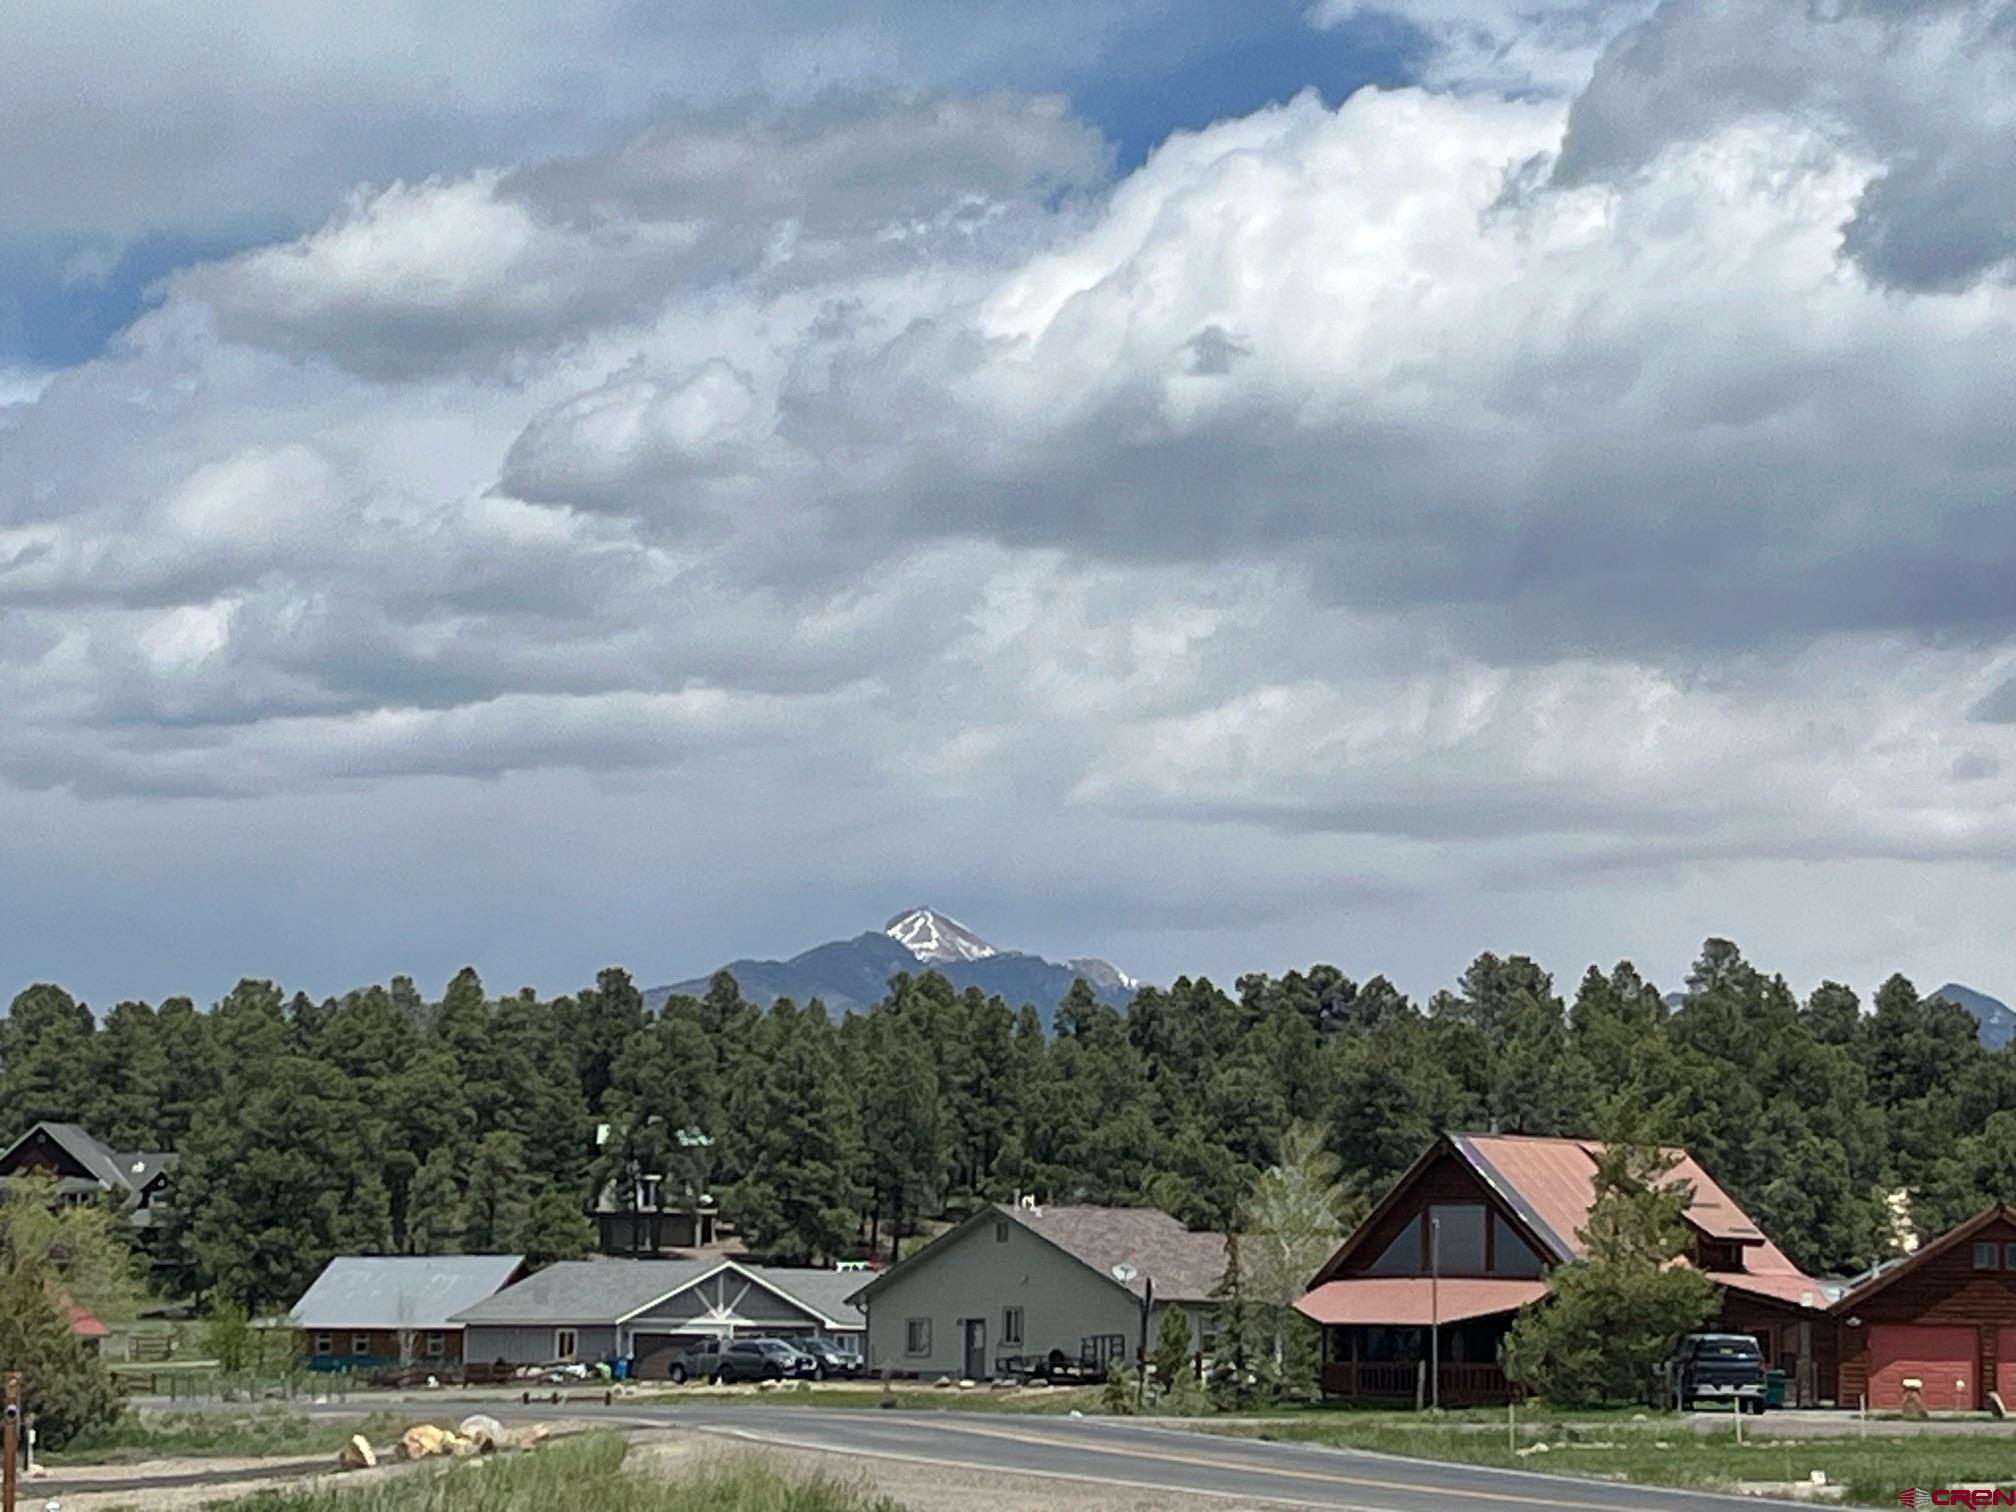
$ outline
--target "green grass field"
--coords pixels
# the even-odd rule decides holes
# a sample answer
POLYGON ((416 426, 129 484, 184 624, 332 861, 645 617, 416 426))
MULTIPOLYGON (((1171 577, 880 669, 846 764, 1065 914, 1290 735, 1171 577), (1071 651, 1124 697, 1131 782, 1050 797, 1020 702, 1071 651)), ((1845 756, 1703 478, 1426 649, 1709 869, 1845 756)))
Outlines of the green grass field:
POLYGON ((361 1487, 312 1492, 270 1493, 228 1503, 234 1512, 549 1512, 563 1508, 591 1508, 598 1512, 904 1512, 900 1505, 837 1481, 791 1479, 745 1461, 697 1467, 686 1474, 664 1479, 625 1473, 626 1444, 612 1436, 598 1435, 522 1455, 449 1462, 361 1487))
POLYGON ((1656 1415, 1640 1423, 1627 1413, 1536 1420, 1519 1425, 1517 1447, 1548 1446, 1544 1451, 1517 1453, 1500 1414, 1451 1414, 1437 1421, 1412 1414, 1360 1412, 1309 1412, 1260 1423, 1199 1424, 1201 1430, 1274 1441, 1322 1444, 1434 1459, 1641 1483, 1714 1489, 1746 1482, 1804 1482, 1817 1469, 1833 1484, 1847 1486, 1850 1505, 1894 1506, 1902 1488, 2016 1483, 2016 1424, 2008 1431, 1890 1436, 1735 1439, 1733 1416, 1727 1430, 1702 1435, 1687 1418, 1656 1415))
POLYGON ((375 1444, 391 1440, 420 1419, 412 1414, 380 1413, 354 1420, 317 1421, 279 1407, 245 1413, 164 1413, 129 1410, 112 1426, 88 1430, 63 1449, 43 1456, 52 1465, 133 1463, 164 1458, 246 1457, 333 1454, 354 1434, 362 1433, 375 1444))

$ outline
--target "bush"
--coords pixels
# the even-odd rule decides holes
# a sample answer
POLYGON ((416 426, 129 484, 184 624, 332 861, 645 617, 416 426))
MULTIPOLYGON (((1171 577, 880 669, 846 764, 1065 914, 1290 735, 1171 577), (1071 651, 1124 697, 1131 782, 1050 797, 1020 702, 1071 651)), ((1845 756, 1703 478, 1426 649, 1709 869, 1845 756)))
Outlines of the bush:
POLYGON ((85 1429, 115 1422, 123 1404, 108 1370, 93 1350, 72 1332, 67 1306, 58 1303, 54 1278, 46 1267, 29 1257, 15 1256, 0 1264, 0 1369, 21 1372, 24 1411, 34 1422, 40 1444, 59 1449, 85 1429))

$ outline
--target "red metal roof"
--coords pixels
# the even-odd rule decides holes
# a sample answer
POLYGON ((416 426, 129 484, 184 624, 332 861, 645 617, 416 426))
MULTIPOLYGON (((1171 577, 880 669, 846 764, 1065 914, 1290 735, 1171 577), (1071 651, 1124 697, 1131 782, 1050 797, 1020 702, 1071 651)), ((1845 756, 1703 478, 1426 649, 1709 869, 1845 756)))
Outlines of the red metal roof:
MULTIPOLYGON (((1594 1201, 1596 1162, 1605 1147, 1600 1141, 1557 1137, 1492 1134, 1452 1134, 1425 1153, 1319 1273, 1319 1286, 1335 1276, 1375 1220, 1446 1148, 1469 1165, 1536 1239, 1548 1264, 1559 1264, 1584 1258, 1581 1234, 1594 1201)), ((1822 1283, 1805 1276, 1683 1149, 1668 1149, 1673 1162, 1669 1178, 1690 1182, 1694 1196, 1686 1217, 1703 1235, 1739 1244, 1743 1269, 1711 1272, 1718 1283, 1822 1311, 1830 1304, 1822 1283)))
MULTIPOLYGON (((1509 1135, 1465 1135, 1453 1141, 1487 1177, 1495 1173, 1516 1204, 1522 1201, 1561 1241, 1565 1259, 1582 1257, 1581 1233, 1593 1203, 1596 1160, 1605 1147, 1600 1141, 1509 1135)), ((1796 1266, 1773 1244, 1685 1150, 1668 1149, 1674 1163, 1666 1179, 1687 1181, 1693 1188, 1693 1200, 1687 1212, 1688 1221, 1707 1236, 1745 1245, 1745 1271, 1754 1275, 1801 1276, 1796 1266)))
POLYGON ((1317 1323, 1326 1325, 1377 1324, 1396 1326, 1426 1326, 1432 1322, 1452 1323, 1514 1311, 1547 1295, 1547 1284, 1538 1280, 1443 1278, 1434 1286, 1429 1277, 1361 1277, 1329 1281, 1318 1286, 1295 1303, 1297 1310, 1317 1323))
POLYGON ((70 1329, 74 1335, 86 1338, 101 1338, 109 1335, 108 1327, 81 1305, 71 1302, 68 1306, 70 1329))

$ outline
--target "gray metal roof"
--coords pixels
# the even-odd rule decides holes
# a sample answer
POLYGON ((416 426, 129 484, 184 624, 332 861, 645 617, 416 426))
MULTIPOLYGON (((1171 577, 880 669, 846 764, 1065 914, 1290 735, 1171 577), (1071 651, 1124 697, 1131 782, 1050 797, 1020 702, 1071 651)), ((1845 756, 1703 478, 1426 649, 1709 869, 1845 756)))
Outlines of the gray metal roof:
POLYGON ((473 1324, 580 1324, 611 1323, 689 1285, 723 1266, 720 1260, 655 1261, 609 1258, 555 1263, 491 1297, 466 1306, 455 1321, 473 1324))
POLYGON ((475 1256, 341 1256, 333 1258, 288 1315, 294 1326, 309 1329, 434 1329, 449 1325, 455 1314, 498 1291, 523 1266, 523 1255, 483 1255, 475 1256))

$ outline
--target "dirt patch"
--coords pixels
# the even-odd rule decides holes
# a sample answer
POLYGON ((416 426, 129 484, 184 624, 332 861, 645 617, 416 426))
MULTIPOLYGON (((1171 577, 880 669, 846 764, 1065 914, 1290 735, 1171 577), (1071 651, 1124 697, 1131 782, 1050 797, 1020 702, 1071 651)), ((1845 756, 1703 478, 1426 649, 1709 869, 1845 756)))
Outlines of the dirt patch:
POLYGON ((1065 1501, 1076 1512, 1275 1512, 1290 1505, 1278 1502, 1112 1486, 1100 1482, 962 1469, 866 1456, 728 1443, 703 1434, 683 1433, 641 1442, 633 1452, 632 1462, 639 1470, 670 1476, 701 1463, 753 1459, 788 1476, 826 1477, 894 1498, 911 1512, 967 1512, 984 1505, 991 1512, 1054 1512, 1065 1501))

